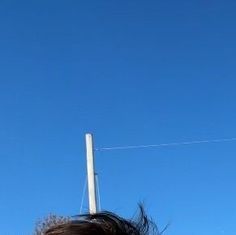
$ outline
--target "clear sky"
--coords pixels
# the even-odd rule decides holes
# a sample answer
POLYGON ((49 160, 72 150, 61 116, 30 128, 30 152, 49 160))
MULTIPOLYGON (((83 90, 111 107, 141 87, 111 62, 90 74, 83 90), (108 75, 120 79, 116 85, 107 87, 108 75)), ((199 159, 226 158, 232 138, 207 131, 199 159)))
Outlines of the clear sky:
MULTIPOLYGON (((86 132, 93 132, 96 147, 152 144, 236 137, 236 94, 235 90, 236 86, 236 2, 232 0, 179 0, 151 1, 131 0, 107 1, 103 0, 73 1, 52 0, 30 1, 2 0, 0 4, 0 188, 0 203, 1 219, 0 234, 12 235, 27 234, 32 231, 35 221, 51 212, 63 215, 74 215, 79 213, 84 182, 86 174, 84 136, 86 132)), ((99 177, 102 208, 119 213, 124 216, 132 216, 139 201, 144 201, 147 211, 161 227, 171 221, 167 235, 235 235, 236 203, 235 171, 236 141, 227 142, 156 148, 104 151, 96 152, 96 166, 99 177)), ((85 199, 84 212, 87 207, 85 199)))

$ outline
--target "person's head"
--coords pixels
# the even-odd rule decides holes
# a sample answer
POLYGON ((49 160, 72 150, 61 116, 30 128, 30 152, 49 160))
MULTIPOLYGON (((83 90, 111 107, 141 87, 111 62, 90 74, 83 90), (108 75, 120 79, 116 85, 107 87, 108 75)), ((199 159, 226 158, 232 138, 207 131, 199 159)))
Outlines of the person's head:
POLYGON ((155 234, 159 234, 155 228, 155 226, 147 217, 141 207, 140 216, 135 220, 128 220, 124 219, 113 213, 109 212, 101 212, 94 214, 88 214, 81 216, 74 220, 72 220, 50 228, 45 232, 45 235, 142 235, 155 234))

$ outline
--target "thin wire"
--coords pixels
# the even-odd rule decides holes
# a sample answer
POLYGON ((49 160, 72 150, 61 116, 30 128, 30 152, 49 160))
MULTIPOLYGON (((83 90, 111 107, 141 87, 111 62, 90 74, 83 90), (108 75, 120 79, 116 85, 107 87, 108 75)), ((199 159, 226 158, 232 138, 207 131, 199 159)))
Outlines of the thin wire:
POLYGON ((97 187, 98 201, 98 206, 100 212, 101 210, 101 202, 100 191, 99 186, 98 175, 96 172, 95 176, 97 187))
POLYGON ((118 150, 136 149, 142 148, 146 148, 161 147, 173 146, 190 145, 208 143, 214 143, 229 142, 236 141, 236 138, 225 138, 223 139, 218 139, 204 140, 200 140, 183 142, 179 142, 165 143, 159 144, 141 145, 137 145, 121 146, 109 147, 105 147, 94 149, 97 151, 101 151, 118 150))
POLYGON ((86 176, 83 188, 83 191, 81 200, 80 211, 80 215, 82 212, 83 206, 85 194, 87 185, 87 178, 86 176))

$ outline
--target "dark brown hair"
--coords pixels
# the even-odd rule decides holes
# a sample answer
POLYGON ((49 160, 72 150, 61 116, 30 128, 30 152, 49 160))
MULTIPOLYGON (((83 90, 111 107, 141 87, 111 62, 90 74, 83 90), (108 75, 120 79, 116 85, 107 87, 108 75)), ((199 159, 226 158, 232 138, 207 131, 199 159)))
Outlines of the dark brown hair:
POLYGON ((79 216, 75 219, 59 225, 53 227, 49 229, 45 232, 45 235, 105 235, 143 235, 154 234, 158 235, 160 234, 156 228, 156 227, 152 221, 148 219, 142 207, 140 207, 140 214, 136 220, 127 220, 113 213, 105 211, 106 212, 101 212, 94 214, 88 214, 79 216))

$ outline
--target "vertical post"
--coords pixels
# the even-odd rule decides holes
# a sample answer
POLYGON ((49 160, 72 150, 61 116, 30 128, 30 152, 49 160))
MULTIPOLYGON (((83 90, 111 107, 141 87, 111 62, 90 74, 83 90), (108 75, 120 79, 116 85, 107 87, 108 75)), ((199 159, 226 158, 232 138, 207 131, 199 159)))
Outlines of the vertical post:
POLYGON ((88 190, 89 208, 89 213, 92 214, 97 212, 96 199, 96 191, 94 166, 94 162, 93 145, 93 141, 92 134, 87 133, 85 137, 86 137, 86 149, 87 167, 88 186, 88 190))

